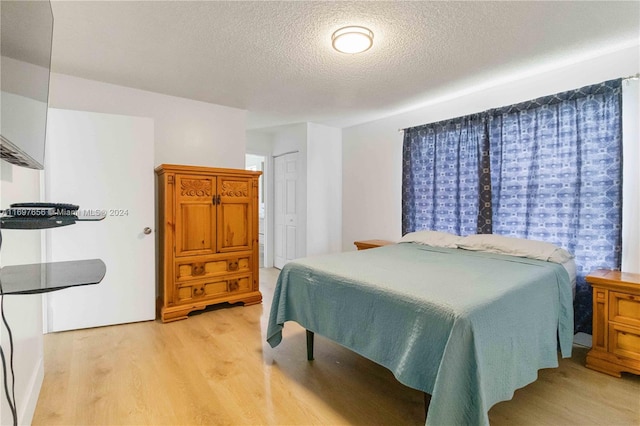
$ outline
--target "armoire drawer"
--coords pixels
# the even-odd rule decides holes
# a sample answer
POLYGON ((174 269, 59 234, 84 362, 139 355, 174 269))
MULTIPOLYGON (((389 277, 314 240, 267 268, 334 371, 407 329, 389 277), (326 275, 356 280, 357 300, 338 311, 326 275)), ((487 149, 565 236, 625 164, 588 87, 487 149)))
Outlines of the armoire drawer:
POLYGON ((610 291, 609 294, 609 320, 617 323, 631 325, 629 326, 640 327, 640 296, 632 294, 610 291))
POLYGON ((176 275, 176 280, 179 282, 189 280, 205 278, 232 273, 251 272, 251 254, 244 254, 240 255, 236 254, 229 256, 223 256, 193 257, 176 261, 176 265, 175 269, 176 275))
POLYGON ((251 291, 252 285, 252 274, 230 276, 200 280, 194 280, 177 284, 174 295, 174 303, 178 304, 187 303, 197 300, 212 299, 220 297, 225 297, 231 294, 251 291))

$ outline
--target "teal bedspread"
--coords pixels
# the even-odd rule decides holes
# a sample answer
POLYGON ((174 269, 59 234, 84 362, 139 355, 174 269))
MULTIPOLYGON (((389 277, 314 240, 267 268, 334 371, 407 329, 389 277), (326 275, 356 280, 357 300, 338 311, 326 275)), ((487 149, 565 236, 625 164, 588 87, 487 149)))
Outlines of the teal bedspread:
POLYGON ((537 260, 456 249, 434 248, 409 242, 374 249, 306 258, 289 263, 282 270, 277 282, 268 324, 267 340, 273 348, 281 342, 284 322, 293 320, 305 328, 328 338, 391 370, 401 383, 432 395, 426 425, 488 425, 488 410, 497 402, 511 399, 515 390, 536 380, 538 369, 558 366, 558 341, 563 357, 570 357, 573 333, 572 292, 568 274, 561 265, 537 260))

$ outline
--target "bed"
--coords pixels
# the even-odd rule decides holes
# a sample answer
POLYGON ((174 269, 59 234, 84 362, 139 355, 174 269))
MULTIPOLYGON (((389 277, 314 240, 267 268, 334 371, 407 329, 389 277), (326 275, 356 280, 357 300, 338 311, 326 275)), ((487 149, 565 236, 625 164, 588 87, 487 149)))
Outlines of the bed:
POLYGON ((431 395, 426 424, 488 424, 488 410, 497 402, 511 399, 515 390, 536 380, 538 369, 558 367, 558 346, 563 357, 570 357, 573 333, 573 316, 571 278, 561 263, 494 253, 405 242, 374 249, 307 258, 288 263, 281 271, 275 290, 268 324, 267 341, 273 348, 280 343, 285 321, 295 321, 310 332, 322 335, 389 369, 401 383, 431 395))

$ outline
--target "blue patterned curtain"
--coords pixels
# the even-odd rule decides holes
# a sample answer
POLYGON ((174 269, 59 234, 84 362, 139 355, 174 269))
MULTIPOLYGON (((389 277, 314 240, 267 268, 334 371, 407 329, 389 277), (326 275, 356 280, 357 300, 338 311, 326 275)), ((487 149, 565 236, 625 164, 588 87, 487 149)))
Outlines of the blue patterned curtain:
POLYGON ((428 229, 448 232, 460 235, 476 234, 477 227, 479 188, 479 155, 485 135, 483 121, 478 115, 426 125, 405 130, 403 156, 403 234, 417 230, 428 229))
POLYGON ((468 173, 457 172, 466 179, 464 184, 453 174, 442 177, 431 164, 438 164, 438 158, 428 147, 434 144, 423 130, 430 129, 442 133, 444 127, 438 123, 406 130, 404 145, 403 216, 403 234, 418 229, 444 230, 462 235, 473 232, 468 219, 477 216, 477 233, 492 233, 546 241, 559 245, 575 255, 577 274, 575 309, 575 331, 591 332, 592 299, 590 286, 585 282, 585 276, 596 268, 618 269, 621 261, 622 168, 621 83, 619 79, 447 122, 461 123, 472 122, 477 124, 467 142, 476 144, 478 164, 456 159, 454 150, 448 150, 447 162, 461 164, 478 175, 475 181, 467 177, 468 173), (476 210, 467 213, 447 214, 447 227, 441 226, 440 211, 431 201, 434 187, 442 194, 458 194, 461 188, 478 184, 476 204, 466 203, 456 207, 476 210))
POLYGON ((575 319, 576 331, 591 332, 592 299, 590 286, 585 282, 585 276, 594 269, 601 268, 615 269, 620 267, 621 257, 622 179, 621 80, 615 80, 489 112, 489 124, 492 183, 493 233, 545 241, 559 245, 575 255, 577 278, 575 306, 575 319))

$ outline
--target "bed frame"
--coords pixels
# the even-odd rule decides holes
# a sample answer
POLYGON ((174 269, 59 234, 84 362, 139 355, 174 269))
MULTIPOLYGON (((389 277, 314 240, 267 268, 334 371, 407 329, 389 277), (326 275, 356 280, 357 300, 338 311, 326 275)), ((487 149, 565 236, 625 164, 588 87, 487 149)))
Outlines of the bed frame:
MULTIPOLYGON (((309 330, 306 330, 306 337, 307 359, 309 361, 314 361, 314 341, 315 333, 309 330)), ((424 399, 424 414, 426 420, 431 399, 431 395, 423 391, 424 399)))

